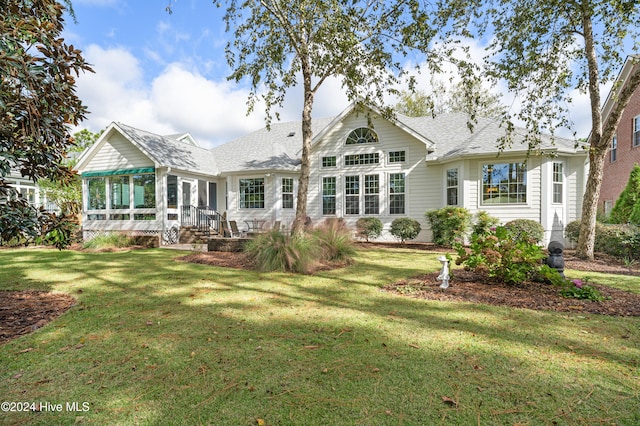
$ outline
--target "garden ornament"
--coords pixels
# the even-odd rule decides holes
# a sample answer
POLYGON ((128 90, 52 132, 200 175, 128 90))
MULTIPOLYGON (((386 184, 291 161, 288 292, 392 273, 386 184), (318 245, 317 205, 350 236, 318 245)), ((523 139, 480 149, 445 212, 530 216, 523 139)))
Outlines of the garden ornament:
POLYGON ((449 287, 449 280, 450 278, 448 264, 448 260, 445 256, 441 256, 437 259, 442 263, 442 269, 439 276, 438 275, 437 280, 442 281, 440 288, 445 289, 449 287))

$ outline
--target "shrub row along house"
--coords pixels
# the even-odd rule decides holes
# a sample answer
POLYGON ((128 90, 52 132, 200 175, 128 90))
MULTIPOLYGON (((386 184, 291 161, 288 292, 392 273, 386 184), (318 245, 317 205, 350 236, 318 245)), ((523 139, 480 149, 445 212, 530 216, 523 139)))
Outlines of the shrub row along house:
MULTIPOLYGON (((307 213, 312 224, 327 218, 342 218, 352 227, 360 217, 375 216, 383 222, 385 229, 382 238, 390 238, 388 231, 392 221, 399 217, 412 217, 424 226, 417 240, 430 241, 431 234, 424 215, 426 211, 450 205, 464 207, 473 213, 483 210, 505 222, 521 218, 539 221, 545 229, 545 240, 562 240, 565 223, 579 218, 586 176, 587 154, 570 140, 556 138, 553 144, 547 137, 542 146, 542 155, 527 155, 527 145, 516 139, 510 148, 498 155, 497 143, 505 131, 493 120, 479 119, 470 132, 467 115, 455 113, 423 118, 404 117, 384 118, 377 110, 353 104, 336 117, 313 120, 313 139, 307 213)), ((294 220, 302 142, 299 122, 273 124, 270 130, 262 129, 210 150, 202 148, 187 134, 162 136, 113 122, 93 146, 82 155, 76 166, 83 180, 83 230, 85 238, 107 231, 125 231, 157 235, 164 244, 175 242, 178 234, 187 226, 201 225, 220 232, 222 216, 237 223, 241 231, 278 224, 287 228, 294 220)))

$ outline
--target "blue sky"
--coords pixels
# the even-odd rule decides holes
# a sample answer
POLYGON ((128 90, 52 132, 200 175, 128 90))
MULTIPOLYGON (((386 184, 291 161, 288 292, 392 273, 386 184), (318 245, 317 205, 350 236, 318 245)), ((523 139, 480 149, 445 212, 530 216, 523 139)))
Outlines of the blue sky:
MULTIPOLYGON (((229 70, 223 53, 228 38, 222 21, 223 9, 219 9, 209 0, 173 0, 173 15, 164 10, 171 0, 72 0, 78 23, 68 17, 64 35, 65 41, 81 49, 87 61, 93 65, 95 73, 82 75, 78 80, 78 94, 90 111, 87 119, 79 126, 95 132, 105 128, 111 121, 118 121, 149 131, 161 134, 190 132, 202 146, 212 147, 264 126, 264 110, 259 104, 250 116, 246 115, 247 88, 226 80, 229 70)), ((314 117, 324 117, 338 114, 349 104, 337 80, 328 80, 315 98, 314 117)), ((587 137, 590 127, 587 95, 575 93, 572 115, 579 137, 587 137)), ((299 120, 302 102, 301 88, 290 89, 280 114, 282 121, 299 120)), ((484 53, 481 46, 470 46, 479 59, 484 53)), ((505 102, 516 104, 509 95, 505 95, 505 102)))

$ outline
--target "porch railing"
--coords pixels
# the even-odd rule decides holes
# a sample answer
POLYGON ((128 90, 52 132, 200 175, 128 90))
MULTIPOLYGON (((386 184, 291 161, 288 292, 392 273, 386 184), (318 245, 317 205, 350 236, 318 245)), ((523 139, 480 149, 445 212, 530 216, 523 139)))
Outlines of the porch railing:
POLYGON ((189 226, 194 227, 208 235, 212 232, 219 232, 220 228, 221 216, 218 212, 208 207, 198 207, 189 205, 182 206, 181 222, 182 226, 189 226))

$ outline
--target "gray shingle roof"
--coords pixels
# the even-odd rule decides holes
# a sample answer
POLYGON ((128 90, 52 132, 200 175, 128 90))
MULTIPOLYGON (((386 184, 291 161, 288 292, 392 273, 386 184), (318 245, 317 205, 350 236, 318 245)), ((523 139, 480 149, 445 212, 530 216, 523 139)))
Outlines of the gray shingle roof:
MULTIPOLYGON (((214 175, 222 173, 245 172, 268 170, 295 171, 299 169, 302 144, 301 121, 272 124, 270 129, 264 128, 253 132, 209 150, 176 139, 186 134, 162 136, 118 123, 118 128, 141 148, 156 164, 181 170, 214 175)), ((447 113, 433 117, 409 117, 398 114, 396 120, 428 141, 433 142, 435 150, 427 155, 427 161, 446 161, 459 157, 494 154, 498 152, 497 142, 506 132, 496 120, 479 118, 473 126, 473 132, 467 127, 468 115, 461 113, 447 113)), ((556 149, 561 152, 573 153, 578 151, 573 140, 556 137, 552 143, 549 136, 543 136, 542 149, 556 149)), ((528 146, 524 141, 524 129, 516 129, 513 143, 505 152, 527 152, 528 146)), ((318 134, 335 120, 338 116, 312 120, 312 128, 314 135, 318 134)))
MULTIPOLYGON (((248 134, 220 146, 213 148, 212 151, 221 172, 241 172, 255 170, 284 170, 293 171, 299 168, 302 144, 301 121, 296 122, 276 123, 272 124, 270 130, 264 128, 248 134)), ((330 123, 334 117, 312 119, 312 130, 315 135, 330 123)))
POLYGON ((156 164, 185 171, 198 172, 213 175, 219 174, 219 170, 215 159, 210 150, 188 143, 177 140, 175 136, 181 137, 185 134, 170 136, 163 136, 131 127, 120 123, 116 123, 118 127, 125 135, 142 149, 156 164))
MULTIPOLYGON (((469 115, 462 113, 447 113, 438 115, 434 118, 430 117, 420 117, 416 118, 401 116, 397 118, 435 143, 435 151, 429 155, 427 159, 444 161, 461 156, 496 154, 498 150, 498 140, 506 134, 505 128, 501 127, 498 121, 479 117, 473 125, 473 131, 466 125, 469 121, 469 115)), ((544 150, 551 149, 571 153, 577 152, 574 141, 569 139, 557 137, 552 140, 548 135, 543 135, 540 149, 544 150)), ((503 152, 527 152, 529 147, 524 138, 525 130, 516 128, 512 144, 503 152)))

